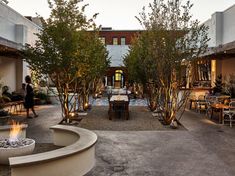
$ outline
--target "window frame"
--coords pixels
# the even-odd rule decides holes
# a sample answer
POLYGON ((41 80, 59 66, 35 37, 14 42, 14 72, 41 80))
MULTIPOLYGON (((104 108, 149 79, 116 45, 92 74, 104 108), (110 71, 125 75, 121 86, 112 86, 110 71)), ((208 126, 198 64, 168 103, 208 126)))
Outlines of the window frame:
POLYGON ((122 45, 126 45, 126 36, 125 38, 124 36, 120 38, 120 44, 122 45), (122 39, 124 39, 124 44, 122 43, 122 39))
POLYGON ((118 37, 113 37, 112 40, 112 45, 116 45, 120 44, 118 42, 118 37), (115 44, 114 43, 114 39, 117 39, 117 43, 115 44))

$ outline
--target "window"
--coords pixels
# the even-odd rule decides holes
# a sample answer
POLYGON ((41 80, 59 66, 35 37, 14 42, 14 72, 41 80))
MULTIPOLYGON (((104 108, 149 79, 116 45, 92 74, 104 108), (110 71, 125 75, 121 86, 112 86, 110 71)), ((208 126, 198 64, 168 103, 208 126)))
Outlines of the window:
POLYGON ((194 62, 192 71, 192 77, 194 82, 192 82, 192 87, 210 87, 211 85, 211 76, 213 77, 213 75, 211 75, 212 69, 211 68, 211 62, 210 60, 202 59, 204 60, 199 60, 194 62))
POLYGON ((119 38, 115 37, 113 39, 113 45, 118 45, 118 39, 119 38))
POLYGON ((126 39, 127 38, 123 37, 121 39, 121 45, 126 45, 126 39))
POLYGON ((116 70, 115 73, 115 81, 121 81, 121 79, 123 72, 122 70, 116 70))
POLYGON ((105 37, 99 37, 100 41, 105 45, 106 42, 105 37))
POLYGON ((199 81, 210 81, 211 79, 211 61, 209 60, 200 60, 202 61, 198 61, 196 64, 196 79, 199 81))

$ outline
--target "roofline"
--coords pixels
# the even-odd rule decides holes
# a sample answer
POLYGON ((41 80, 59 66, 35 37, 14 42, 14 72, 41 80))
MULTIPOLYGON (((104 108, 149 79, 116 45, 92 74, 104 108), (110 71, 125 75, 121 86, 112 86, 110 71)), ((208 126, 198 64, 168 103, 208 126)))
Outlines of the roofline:
POLYGON ((215 11, 215 12, 211 14, 210 18, 209 18, 200 24, 203 24, 211 20, 212 19, 212 15, 216 13, 224 13, 229 10, 235 6, 235 4, 232 5, 224 10, 222 11, 215 11))
POLYGON ((0 45, 1 45, 11 48, 18 50, 20 50, 25 47, 22 45, 22 44, 11 41, 2 37, 0 37, 0 45))
POLYGON ((22 17, 28 21, 33 25, 36 27, 41 28, 39 29, 43 28, 40 26, 28 19, 24 16, 12 8, 6 4, 2 2, 0 2, 0 4, 4 6, 18 15, 22 17))

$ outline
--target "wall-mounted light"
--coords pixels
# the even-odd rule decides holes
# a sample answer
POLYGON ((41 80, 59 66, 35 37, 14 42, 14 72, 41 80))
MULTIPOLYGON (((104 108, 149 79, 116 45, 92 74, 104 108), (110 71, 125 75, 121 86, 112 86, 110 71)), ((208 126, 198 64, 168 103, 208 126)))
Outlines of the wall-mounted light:
POLYGON ((211 60, 211 70, 212 72, 216 72, 216 60, 211 60))
POLYGON ((214 87, 215 86, 216 74, 216 60, 211 60, 211 86, 214 87))

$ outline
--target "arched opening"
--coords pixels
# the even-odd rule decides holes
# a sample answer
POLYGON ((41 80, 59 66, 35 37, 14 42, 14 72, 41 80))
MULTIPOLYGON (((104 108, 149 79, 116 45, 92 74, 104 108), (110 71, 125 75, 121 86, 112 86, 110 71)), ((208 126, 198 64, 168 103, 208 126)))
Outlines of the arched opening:
POLYGON ((124 85, 124 80, 123 71, 121 70, 117 70, 115 71, 114 80, 114 87, 117 88, 122 88, 124 85))

